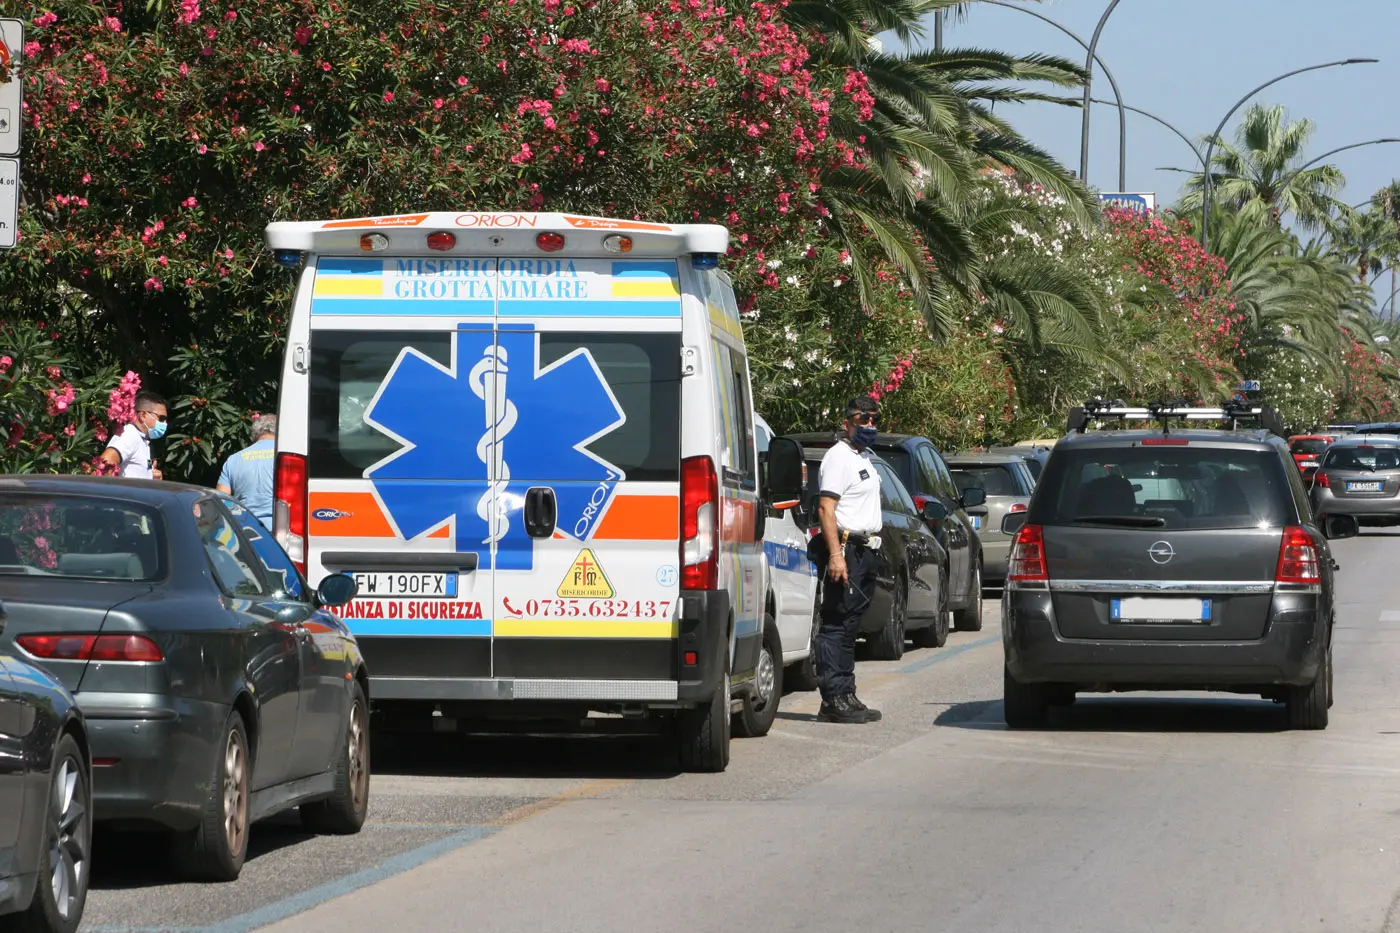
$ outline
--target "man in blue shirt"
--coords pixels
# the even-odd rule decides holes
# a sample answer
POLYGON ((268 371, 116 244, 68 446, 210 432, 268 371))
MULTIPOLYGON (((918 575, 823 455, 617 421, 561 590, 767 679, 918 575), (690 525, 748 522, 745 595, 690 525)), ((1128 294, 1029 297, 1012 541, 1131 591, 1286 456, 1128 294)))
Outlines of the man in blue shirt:
POLYGON ((255 418, 252 423, 253 444, 231 455, 224 464, 217 487, 220 492, 233 496, 270 530, 273 523, 274 466, 276 442, 276 415, 264 414, 255 418))

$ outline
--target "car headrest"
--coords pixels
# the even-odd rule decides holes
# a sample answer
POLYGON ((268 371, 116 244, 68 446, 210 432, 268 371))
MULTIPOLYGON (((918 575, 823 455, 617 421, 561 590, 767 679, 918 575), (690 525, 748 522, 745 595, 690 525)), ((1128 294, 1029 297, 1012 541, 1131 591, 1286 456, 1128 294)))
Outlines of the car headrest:
POLYGON ((57 567, 58 573, 71 575, 133 579, 142 579, 147 575, 142 562, 136 554, 128 553, 110 553, 108 554, 64 554, 59 557, 57 567))

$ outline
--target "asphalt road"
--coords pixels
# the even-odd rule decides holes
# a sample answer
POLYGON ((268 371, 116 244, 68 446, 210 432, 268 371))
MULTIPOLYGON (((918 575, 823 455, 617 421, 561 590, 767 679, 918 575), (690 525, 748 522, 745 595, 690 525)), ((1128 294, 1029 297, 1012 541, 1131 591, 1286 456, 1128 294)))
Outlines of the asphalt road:
POLYGON ((376 756, 370 826, 356 838, 307 838, 292 823, 257 827, 242 880, 222 886, 175 885, 159 848, 127 835, 100 839, 84 930, 229 933, 266 927, 279 933, 379 933, 385 930, 731 931, 939 929, 940 933, 1186 931, 1347 933, 1400 931, 1400 604, 1400 536, 1381 534, 1333 544, 1340 563, 1335 705, 1325 733, 1286 732, 1281 707, 1259 700, 1201 695, 1084 697, 1043 732, 1007 732, 1000 721, 1000 643, 993 602, 983 633, 955 633, 945 649, 909 652, 901 662, 860 664, 860 694, 886 714, 878 725, 840 726, 815 723, 816 695, 790 694, 770 737, 736 742, 729 771, 722 775, 676 775, 651 743, 634 739, 436 739, 422 747, 376 756))

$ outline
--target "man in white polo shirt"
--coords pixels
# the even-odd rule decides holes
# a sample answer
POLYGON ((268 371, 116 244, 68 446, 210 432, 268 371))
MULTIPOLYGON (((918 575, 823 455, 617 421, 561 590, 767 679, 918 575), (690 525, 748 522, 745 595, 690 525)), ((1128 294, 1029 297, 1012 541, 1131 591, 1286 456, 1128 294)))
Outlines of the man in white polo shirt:
POLYGON ((168 413, 165 400, 157 394, 142 389, 133 398, 134 416, 133 421, 124 426, 123 430, 111 438, 107 447, 102 454, 103 461, 117 467, 122 477, 162 480, 162 474, 152 459, 150 442, 162 438, 166 432, 168 413))
POLYGON ((879 476, 872 465, 868 448, 878 434, 878 404, 868 396, 851 399, 843 426, 845 437, 828 451, 821 463, 819 476, 821 529, 829 558, 823 583, 820 621, 815 647, 822 700, 818 721, 845 723, 865 723, 880 720, 881 713, 864 705, 855 694, 854 652, 861 616, 869 605, 875 588, 882 514, 879 476))

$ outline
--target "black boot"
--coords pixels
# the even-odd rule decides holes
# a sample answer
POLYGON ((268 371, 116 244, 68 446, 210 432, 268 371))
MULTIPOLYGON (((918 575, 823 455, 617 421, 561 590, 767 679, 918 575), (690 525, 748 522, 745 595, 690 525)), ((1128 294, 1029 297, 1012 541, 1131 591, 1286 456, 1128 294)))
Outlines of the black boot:
POLYGON ((860 700, 856 694, 852 693, 848 697, 851 706, 867 715, 867 721, 873 722, 882 720, 882 715, 880 711, 869 707, 860 700))
POLYGON ((863 724, 870 721, 868 712, 858 709, 851 704, 851 694, 837 696, 832 702, 822 704, 817 716, 818 722, 827 722, 849 724, 863 724))

